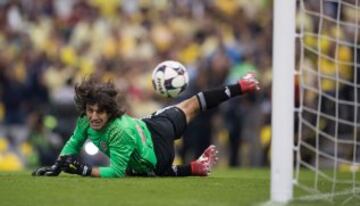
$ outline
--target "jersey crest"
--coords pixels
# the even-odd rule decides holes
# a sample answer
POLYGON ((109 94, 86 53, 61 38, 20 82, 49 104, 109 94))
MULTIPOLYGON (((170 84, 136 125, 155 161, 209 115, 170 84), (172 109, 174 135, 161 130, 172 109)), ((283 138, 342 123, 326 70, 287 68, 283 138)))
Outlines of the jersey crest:
POLYGON ((106 142, 105 141, 101 141, 100 144, 100 146, 103 151, 107 151, 108 148, 106 142))

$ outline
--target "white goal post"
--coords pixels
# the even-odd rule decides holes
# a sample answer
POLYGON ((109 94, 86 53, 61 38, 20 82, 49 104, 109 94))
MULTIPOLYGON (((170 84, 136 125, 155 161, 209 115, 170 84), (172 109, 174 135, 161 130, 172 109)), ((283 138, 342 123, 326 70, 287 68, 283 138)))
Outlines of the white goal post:
POLYGON ((285 203, 292 199, 293 193, 292 183, 293 177, 293 156, 294 134, 294 86, 295 58, 295 37, 296 31, 295 27, 296 5, 296 0, 274 0, 273 41, 273 60, 272 99, 272 131, 271 154, 271 201, 276 202, 285 203))
POLYGON ((286 203, 292 200, 320 200, 347 205, 358 204, 360 199, 360 72, 360 0, 274 0, 273 43, 272 117, 271 170, 271 202, 286 203))

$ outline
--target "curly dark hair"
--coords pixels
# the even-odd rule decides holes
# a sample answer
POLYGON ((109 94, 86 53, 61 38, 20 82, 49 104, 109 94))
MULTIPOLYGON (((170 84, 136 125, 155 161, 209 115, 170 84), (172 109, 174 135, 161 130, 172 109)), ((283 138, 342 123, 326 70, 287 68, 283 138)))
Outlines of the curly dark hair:
POLYGON ((98 79, 93 76, 84 79, 81 83, 75 85, 75 96, 74 98, 77 109, 80 113, 80 117, 86 115, 86 105, 93 105, 98 104, 99 109, 103 110, 109 114, 110 118, 114 118, 122 116, 125 112, 122 103, 123 98, 115 87, 111 81, 106 82, 102 82, 98 79))

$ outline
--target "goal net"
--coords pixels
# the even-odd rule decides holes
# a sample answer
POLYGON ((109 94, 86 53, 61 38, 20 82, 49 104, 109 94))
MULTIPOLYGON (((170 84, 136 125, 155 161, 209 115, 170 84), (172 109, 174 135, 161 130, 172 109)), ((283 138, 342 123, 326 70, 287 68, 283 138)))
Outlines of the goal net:
POLYGON ((322 199, 328 201, 339 202, 344 205, 350 205, 359 204, 360 198, 360 92, 360 0, 297 0, 296 9, 296 31, 297 35, 296 44, 296 95, 295 102, 296 106, 295 121, 295 144, 294 199, 311 200, 322 199))

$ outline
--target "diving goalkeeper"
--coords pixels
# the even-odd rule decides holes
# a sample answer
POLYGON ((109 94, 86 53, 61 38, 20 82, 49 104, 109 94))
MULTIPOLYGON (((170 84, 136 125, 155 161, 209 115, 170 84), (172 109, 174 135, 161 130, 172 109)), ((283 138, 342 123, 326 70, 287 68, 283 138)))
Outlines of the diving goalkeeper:
POLYGON ((183 101, 176 105, 159 110, 147 118, 137 119, 126 114, 120 108, 119 93, 111 82, 103 83, 91 78, 85 80, 75 86, 75 103, 80 113, 73 134, 64 146, 57 160, 52 166, 39 168, 33 171, 32 176, 58 176, 62 171, 67 173, 85 176, 104 177, 147 176, 207 176, 217 159, 216 155, 217 151, 215 145, 210 145, 199 158, 185 165, 173 165, 175 153, 174 148, 174 141, 182 136, 188 123, 200 112, 204 112, 233 97, 251 92, 260 89, 254 73, 249 73, 235 84, 201 92, 188 99, 183 101), (110 158, 110 165, 105 167, 92 167, 77 160, 76 156, 88 138, 105 154, 110 158))

